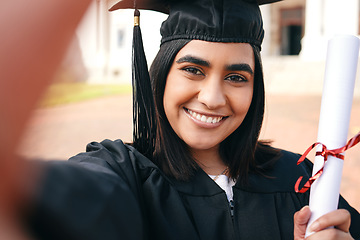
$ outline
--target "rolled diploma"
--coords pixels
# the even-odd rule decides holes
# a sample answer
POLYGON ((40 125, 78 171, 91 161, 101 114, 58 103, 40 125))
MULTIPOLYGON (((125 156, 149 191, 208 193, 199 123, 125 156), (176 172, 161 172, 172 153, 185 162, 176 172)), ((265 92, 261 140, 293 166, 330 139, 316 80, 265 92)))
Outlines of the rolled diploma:
MULTIPOLYGON (((342 147, 346 144, 353 97, 359 50, 359 39, 351 35, 337 35, 329 41, 328 45, 325 72, 319 123, 318 136, 318 141, 324 144, 329 150, 342 147)), ((324 168, 323 173, 312 185, 310 192, 309 206, 312 214, 308 224, 308 227, 317 219, 321 216, 337 209, 343 165, 343 160, 329 156, 324 168)), ((314 161, 313 176, 322 166, 324 161, 322 156, 316 156, 314 161)), ((307 228, 306 236, 311 235, 307 228)), ((320 145, 316 151, 322 151, 320 145)))

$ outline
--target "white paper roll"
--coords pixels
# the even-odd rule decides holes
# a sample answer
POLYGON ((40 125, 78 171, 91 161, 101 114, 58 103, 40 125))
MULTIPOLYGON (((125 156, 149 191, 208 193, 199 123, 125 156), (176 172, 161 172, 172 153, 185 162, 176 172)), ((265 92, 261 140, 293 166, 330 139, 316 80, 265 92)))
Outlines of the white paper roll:
MULTIPOLYGON (((329 41, 328 45, 325 72, 318 132, 318 141, 325 145, 329 149, 334 149, 342 147, 346 144, 350 118, 358 59, 359 51, 359 39, 351 35, 337 35, 329 41)), ((329 156, 324 168, 323 174, 313 183, 310 192, 310 199, 309 206, 312 213, 308 227, 317 219, 321 216, 337 209, 343 165, 343 160, 329 156)), ((324 159, 321 155, 315 158, 313 173, 314 174, 322 167, 324 159)), ((307 231, 306 236, 312 234, 307 231)), ((319 146, 318 151, 322 150, 319 146)))

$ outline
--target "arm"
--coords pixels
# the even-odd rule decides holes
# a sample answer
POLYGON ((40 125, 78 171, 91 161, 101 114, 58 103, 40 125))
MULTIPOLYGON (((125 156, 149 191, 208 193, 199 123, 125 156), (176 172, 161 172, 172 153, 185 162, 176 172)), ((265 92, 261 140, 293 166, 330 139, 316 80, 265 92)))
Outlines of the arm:
POLYGON ((125 179, 113 172, 107 165, 105 159, 97 159, 93 156, 89 156, 80 163, 65 161, 38 162, 38 164, 43 165, 44 169, 41 180, 38 185, 36 193, 32 199, 31 207, 23 219, 33 238, 38 240, 43 239, 60 240, 64 239, 95 240, 101 239, 112 240, 122 239, 131 240, 144 239, 142 219, 142 214, 139 203, 139 198, 134 195, 132 190, 125 179))
POLYGON ((0 11, 0 30, 2 34, 0 48, 0 107, 1 111, 0 126, 0 143, 2 147, 0 154, 0 173, 2 180, 0 184, 0 239, 21 239, 15 219, 15 209, 18 209, 21 190, 21 183, 24 179, 27 181, 32 178, 27 177, 28 169, 25 169, 23 162, 15 156, 16 147, 19 142, 27 120, 40 95, 49 83, 58 66, 78 24, 90 1, 91 0, 64 0, 58 1, 36 0, 29 1, 21 0, 3 1, 0 11), (23 179, 18 178, 23 175, 23 179))

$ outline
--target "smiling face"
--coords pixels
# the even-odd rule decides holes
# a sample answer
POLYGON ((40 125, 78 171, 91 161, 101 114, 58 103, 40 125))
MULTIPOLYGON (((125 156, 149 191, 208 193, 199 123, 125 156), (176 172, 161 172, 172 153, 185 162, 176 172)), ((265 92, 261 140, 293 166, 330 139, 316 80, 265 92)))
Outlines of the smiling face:
POLYGON ((169 72, 166 83, 163 101, 165 113, 171 126, 175 132, 189 147, 193 154, 199 151, 214 149, 218 149, 220 143, 239 127, 246 115, 250 106, 252 100, 254 80, 254 55, 253 50, 250 44, 242 43, 216 43, 197 40, 193 40, 183 47, 177 54, 169 72))

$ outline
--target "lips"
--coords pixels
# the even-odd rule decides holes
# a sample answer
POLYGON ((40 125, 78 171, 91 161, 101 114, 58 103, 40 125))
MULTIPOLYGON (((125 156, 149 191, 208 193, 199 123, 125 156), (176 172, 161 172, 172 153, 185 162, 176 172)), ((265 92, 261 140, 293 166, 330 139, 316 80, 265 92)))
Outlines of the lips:
POLYGON ((198 113, 188 109, 184 108, 186 112, 190 114, 192 117, 204 123, 208 123, 213 124, 218 123, 223 119, 227 117, 219 116, 209 116, 198 113))

